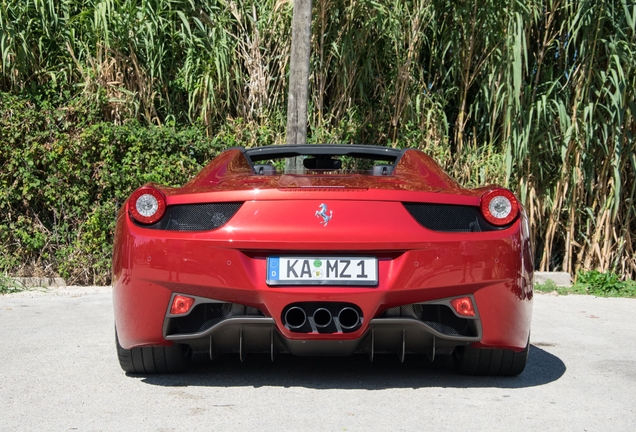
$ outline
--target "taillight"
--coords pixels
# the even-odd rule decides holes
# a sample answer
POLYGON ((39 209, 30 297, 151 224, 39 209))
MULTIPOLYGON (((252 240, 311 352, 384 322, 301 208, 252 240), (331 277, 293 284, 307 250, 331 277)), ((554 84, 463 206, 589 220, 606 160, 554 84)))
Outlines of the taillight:
POLYGON ((157 189, 150 187, 143 187, 133 192, 130 198, 129 205, 130 215, 137 221, 144 224, 153 224, 160 220, 164 215, 166 206, 164 195, 157 189))
POLYGON ((493 225, 498 226, 506 225, 513 221, 517 216, 519 212, 519 205, 514 195, 508 189, 494 189, 482 196, 481 203, 481 211, 486 221, 493 225))
POLYGON ((195 302, 194 298, 182 295, 176 295, 173 299, 170 311, 170 314, 174 315, 178 315, 187 313, 195 302))
POLYGON ((475 311, 470 297, 463 297, 461 298, 457 298, 450 301, 452 306, 459 315, 466 316, 475 316, 475 311))

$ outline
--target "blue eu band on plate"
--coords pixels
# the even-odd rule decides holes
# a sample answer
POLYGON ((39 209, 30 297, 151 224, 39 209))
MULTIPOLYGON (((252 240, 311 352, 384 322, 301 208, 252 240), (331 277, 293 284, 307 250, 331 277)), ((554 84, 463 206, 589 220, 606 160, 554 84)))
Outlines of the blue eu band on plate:
POLYGON ((331 257, 285 256, 283 257, 267 257, 267 285, 350 285, 373 286, 378 284, 378 272, 377 257, 331 257))

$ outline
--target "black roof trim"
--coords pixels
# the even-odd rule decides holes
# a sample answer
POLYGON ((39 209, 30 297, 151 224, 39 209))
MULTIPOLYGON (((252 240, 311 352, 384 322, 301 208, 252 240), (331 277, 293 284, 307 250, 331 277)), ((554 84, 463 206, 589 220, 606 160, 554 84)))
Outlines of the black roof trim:
POLYGON ((345 155, 354 157, 365 158, 380 160, 384 159, 397 161, 404 154, 404 149, 396 149, 389 147, 366 145, 332 144, 311 144, 307 145, 277 145, 251 148, 242 150, 250 161, 258 161, 273 158, 279 158, 292 157, 304 155, 310 156, 317 155, 329 155, 338 156, 345 155))

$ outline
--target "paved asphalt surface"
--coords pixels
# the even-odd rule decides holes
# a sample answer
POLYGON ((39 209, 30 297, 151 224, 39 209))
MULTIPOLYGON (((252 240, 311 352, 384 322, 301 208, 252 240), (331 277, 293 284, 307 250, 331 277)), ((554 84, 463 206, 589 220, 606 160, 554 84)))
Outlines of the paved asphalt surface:
POLYGON ((115 353, 111 293, 109 288, 66 288, 47 292, 23 293, 0 296, 0 326, 2 346, 0 353, 0 430, 160 430, 338 431, 397 430, 509 430, 636 431, 636 300, 570 296, 536 295, 529 363, 523 374, 513 379, 456 376, 448 359, 431 363, 414 355, 401 364, 396 356, 380 356, 371 364, 365 355, 346 358, 301 358, 281 355, 271 364, 267 356, 251 355, 241 364, 237 356, 227 356, 214 363, 197 362, 188 374, 169 376, 126 376, 118 366, 115 353))

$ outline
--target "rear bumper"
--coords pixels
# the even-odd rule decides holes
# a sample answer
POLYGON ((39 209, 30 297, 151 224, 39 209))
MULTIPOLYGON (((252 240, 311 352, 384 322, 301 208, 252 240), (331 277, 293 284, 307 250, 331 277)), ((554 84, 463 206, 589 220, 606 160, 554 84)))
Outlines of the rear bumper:
POLYGON ((440 352, 462 344, 520 350, 526 346, 529 334, 532 306, 532 262, 527 236, 520 220, 504 231, 488 233, 436 233, 425 241, 383 243, 382 247, 376 242, 367 244, 334 242, 306 245, 300 242, 289 242, 284 250, 280 243, 276 249, 261 242, 249 242, 250 232, 235 236, 236 240, 214 237, 214 233, 168 233, 144 229, 133 225, 124 214, 118 220, 113 262, 114 310, 120 343, 125 348, 188 342, 194 348, 211 350, 212 355, 221 352, 288 352, 298 354, 348 354, 361 351, 373 353, 386 351, 430 353, 432 345, 440 352), (319 250, 331 255, 354 252, 378 257, 379 282, 377 287, 275 287, 266 285, 266 257, 273 254, 315 253, 319 250), (168 307, 174 293, 178 293, 256 308, 262 313, 262 317, 240 321, 230 321, 201 335, 167 335, 165 331, 168 307), (408 318, 381 318, 386 311, 400 306, 471 295, 479 314, 479 335, 456 339, 435 333, 434 329, 408 318), (355 304, 362 311, 362 325, 355 331, 347 333, 294 333, 282 323, 282 313, 288 305, 300 302, 341 302, 355 304))
MULTIPOLYGON (((168 312, 164 321, 163 336, 165 340, 190 345, 195 351, 208 351, 211 359, 220 353, 238 353, 242 358, 245 353, 270 353, 272 357, 280 352, 298 355, 348 355, 358 352, 367 352, 372 358, 375 353, 394 352, 402 357, 407 353, 427 354, 432 360, 436 353, 448 354, 457 346, 480 341, 482 336, 481 323, 478 313, 475 317, 463 317, 453 312, 449 298, 430 302, 389 309, 366 324, 364 318, 350 328, 361 326, 366 328, 361 336, 354 339, 308 339, 311 335, 335 333, 341 336, 347 333, 339 317, 334 316, 335 325, 318 328, 310 317, 310 324, 292 330, 301 334, 302 339, 292 339, 284 336, 278 331, 276 320, 265 316, 254 308, 202 298, 196 298, 194 305, 186 315, 172 315, 168 312)), ((323 302, 294 303, 295 308, 308 306, 306 310, 316 310, 316 304, 324 308, 341 309, 350 308, 350 304, 323 302)))

